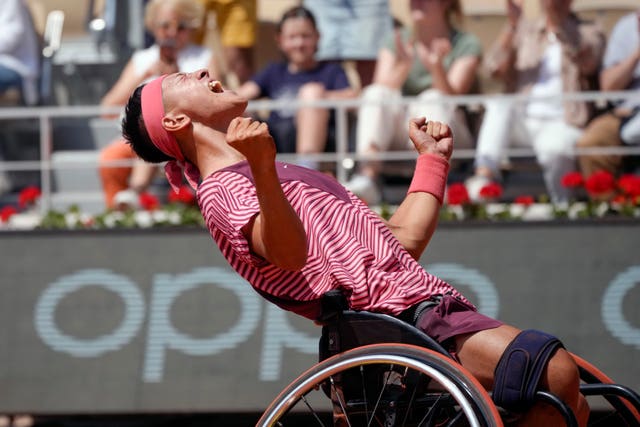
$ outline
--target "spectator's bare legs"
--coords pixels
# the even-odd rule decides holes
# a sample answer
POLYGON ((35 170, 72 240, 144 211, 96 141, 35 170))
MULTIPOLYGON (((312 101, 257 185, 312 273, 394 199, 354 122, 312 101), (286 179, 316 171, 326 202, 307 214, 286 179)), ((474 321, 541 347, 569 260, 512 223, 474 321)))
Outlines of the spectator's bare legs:
POLYGON ((130 179, 129 186, 134 190, 139 193, 146 190, 150 185, 157 171, 157 165, 141 161, 136 161, 134 165, 130 179))
MULTIPOLYGON (((493 388, 494 371, 504 350, 520 331, 516 328, 506 325, 494 329, 490 329, 471 334, 462 335, 456 338, 456 347, 457 355, 461 363, 489 390, 493 388)), ((571 356, 563 349, 559 349, 550 360, 541 380, 541 387, 553 393, 569 405, 576 415, 580 426, 586 425, 589 413, 588 401, 579 393, 579 375, 577 367, 571 356)), ((532 410, 525 414, 518 424, 523 426, 564 425, 563 418, 557 410, 547 405, 541 403, 535 405, 532 410)))
MULTIPOLYGON (((297 140, 296 153, 301 154, 322 153, 326 146, 329 115, 329 109, 309 106, 299 109, 296 116, 297 140)), ((325 98, 325 89, 322 84, 314 83, 309 83, 301 87, 298 93, 298 100, 302 102, 311 102, 321 100, 325 98)))
POLYGON ((369 86, 373 82, 373 78, 376 64, 376 60, 356 60, 355 63, 357 72, 359 76, 360 82, 360 87, 363 88, 369 86))
POLYGON ((123 140, 116 140, 100 151, 99 160, 99 166, 98 170, 101 181, 104 194, 106 207, 110 209, 114 207, 114 198, 116 194, 129 188, 129 178, 132 171, 132 166, 126 165, 116 165, 115 162, 126 162, 135 160, 135 154, 129 145, 123 140))

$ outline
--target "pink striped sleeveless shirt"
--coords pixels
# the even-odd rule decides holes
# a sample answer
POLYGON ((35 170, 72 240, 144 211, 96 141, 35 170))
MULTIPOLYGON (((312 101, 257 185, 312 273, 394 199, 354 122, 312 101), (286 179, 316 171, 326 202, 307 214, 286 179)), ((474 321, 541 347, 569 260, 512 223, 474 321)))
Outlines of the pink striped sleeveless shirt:
POLYGON ((426 272, 407 252, 380 218, 359 199, 345 189, 334 179, 316 171, 288 164, 278 163, 277 168, 282 187, 286 196, 303 223, 308 238, 308 259, 305 268, 296 272, 282 270, 251 253, 242 229, 260 210, 248 163, 244 161, 216 172, 203 180, 198 189, 198 201, 210 233, 231 266, 261 294, 282 307, 312 319, 318 316, 317 307, 303 302, 317 301, 328 290, 340 289, 347 297, 351 309, 373 311, 396 315, 415 304, 428 298, 432 295, 449 293, 466 301, 458 291, 442 280, 426 272))

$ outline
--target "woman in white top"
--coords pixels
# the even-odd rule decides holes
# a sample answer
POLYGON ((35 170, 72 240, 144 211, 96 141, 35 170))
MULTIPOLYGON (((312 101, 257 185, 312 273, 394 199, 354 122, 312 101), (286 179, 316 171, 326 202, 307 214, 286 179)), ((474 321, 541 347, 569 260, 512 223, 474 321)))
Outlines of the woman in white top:
MULTIPOLYGON (((152 46, 134 53, 115 84, 101 101, 101 106, 123 106, 134 89, 144 82, 161 75, 177 72, 189 72, 207 67, 212 73, 215 67, 213 52, 209 49, 192 43, 193 32, 202 24, 204 11, 200 3, 195 0, 150 0, 145 9, 145 26, 153 34, 155 42, 152 46)), ((135 163, 133 167, 111 167, 107 164, 137 157, 123 139, 118 139, 101 151, 99 171, 103 186, 106 208, 115 208, 119 205, 135 205, 137 201, 137 194, 147 188, 155 175, 156 167, 142 162, 135 163)))
POLYGON ((2 37, 0 37, 0 96, 8 89, 15 88, 20 92, 23 104, 34 105, 38 100, 38 88, 37 84, 40 72, 39 49, 37 34, 32 21, 29 9, 23 0, 3 0, 0 10, 0 28, 2 28, 2 37))

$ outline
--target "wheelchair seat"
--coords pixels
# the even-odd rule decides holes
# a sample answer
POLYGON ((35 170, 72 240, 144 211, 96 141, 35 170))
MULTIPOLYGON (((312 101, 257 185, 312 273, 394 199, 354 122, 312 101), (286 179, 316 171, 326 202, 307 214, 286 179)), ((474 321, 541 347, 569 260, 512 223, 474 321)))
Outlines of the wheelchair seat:
POLYGON ((435 340, 417 328, 405 322, 390 315, 365 311, 344 310, 335 316, 323 326, 319 346, 320 361, 339 353, 358 347, 372 344, 389 343, 396 343, 409 344, 427 348, 449 357, 449 353, 435 340))

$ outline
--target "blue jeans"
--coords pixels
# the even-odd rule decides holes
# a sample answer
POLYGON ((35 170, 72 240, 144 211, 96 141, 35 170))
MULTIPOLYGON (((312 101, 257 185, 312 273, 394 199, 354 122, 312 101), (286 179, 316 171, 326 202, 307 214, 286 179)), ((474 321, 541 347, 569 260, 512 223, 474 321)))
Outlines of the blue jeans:
POLYGON ((14 70, 8 68, 0 64, 0 95, 6 91, 11 88, 17 88, 22 94, 22 79, 21 75, 14 70))

